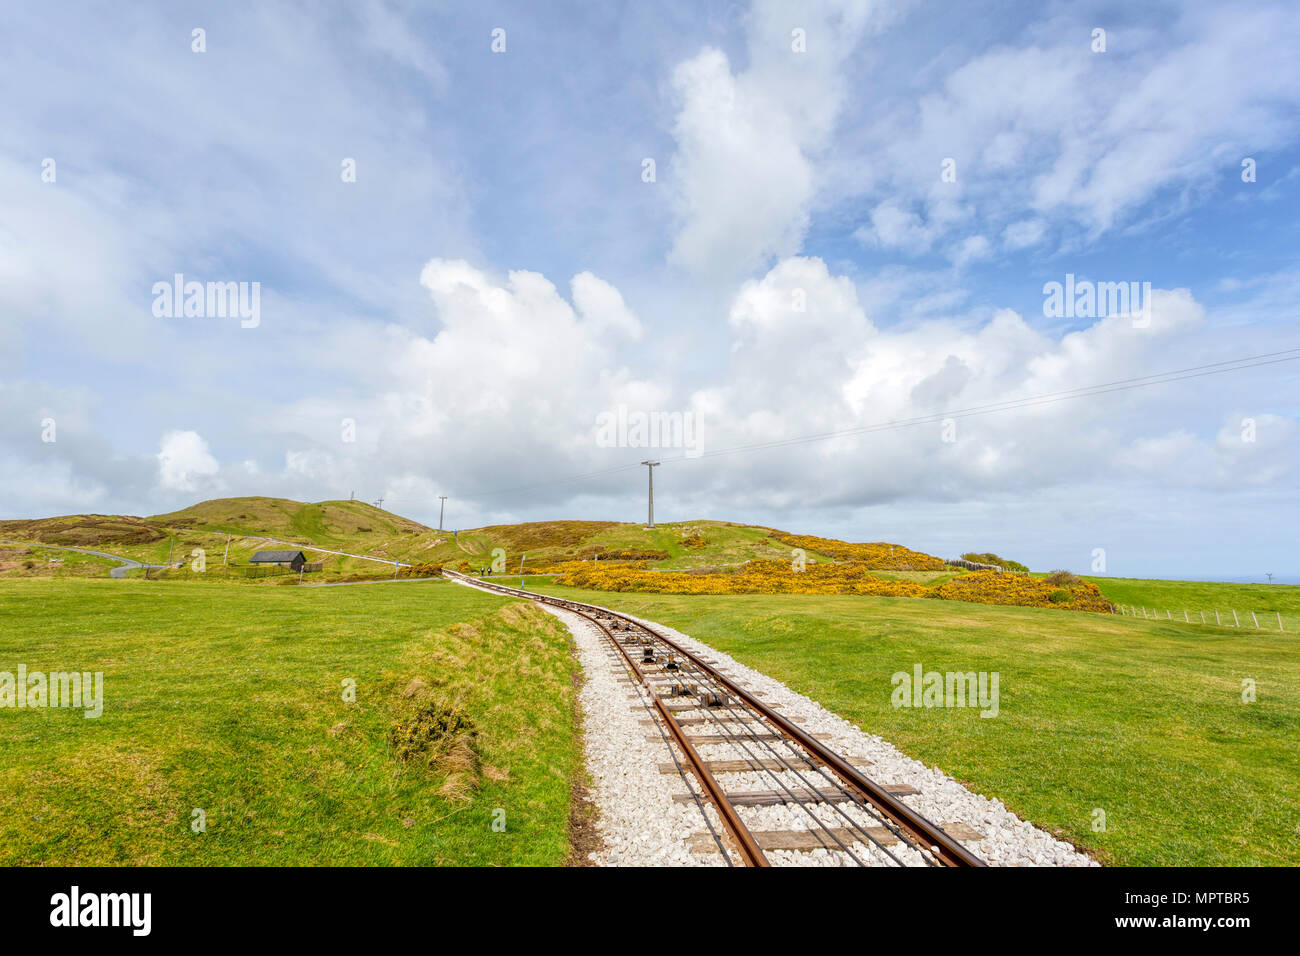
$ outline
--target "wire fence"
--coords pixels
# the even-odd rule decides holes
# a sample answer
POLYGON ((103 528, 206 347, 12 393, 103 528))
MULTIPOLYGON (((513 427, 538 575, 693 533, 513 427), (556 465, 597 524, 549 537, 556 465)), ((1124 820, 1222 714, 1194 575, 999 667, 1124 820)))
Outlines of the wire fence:
POLYGON ((1217 610, 1163 609, 1121 604, 1116 604, 1120 614, 1151 620, 1166 620, 1191 624, 1201 624, 1225 627, 1300 632, 1300 615, 1289 613, 1285 615, 1277 611, 1240 611, 1236 609, 1217 610))

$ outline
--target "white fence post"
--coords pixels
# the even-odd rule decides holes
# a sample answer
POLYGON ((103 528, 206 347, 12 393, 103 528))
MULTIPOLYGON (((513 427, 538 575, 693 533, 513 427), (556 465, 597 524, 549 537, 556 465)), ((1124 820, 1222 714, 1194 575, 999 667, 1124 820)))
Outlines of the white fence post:
POLYGON ((1234 608, 1233 613, 1234 622, 1234 626, 1238 628, 1241 626, 1238 619, 1237 613, 1234 608))

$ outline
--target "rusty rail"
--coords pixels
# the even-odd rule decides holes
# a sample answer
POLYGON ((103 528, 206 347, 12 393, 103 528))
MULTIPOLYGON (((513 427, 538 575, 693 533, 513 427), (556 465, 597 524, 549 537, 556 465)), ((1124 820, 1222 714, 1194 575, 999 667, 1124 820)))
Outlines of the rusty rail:
POLYGON ((723 825, 736 843, 742 858, 747 866, 766 867, 770 865, 757 842, 694 747, 689 741, 675 718, 659 697, 653 685, 625 648, 604 624, 586 612, 571 607, 566 609, 577 614, 600 629, 621 654, 628 666, 654 701, 655 709, 684 755, 692 773, 697 777, 722 819, 723 825))

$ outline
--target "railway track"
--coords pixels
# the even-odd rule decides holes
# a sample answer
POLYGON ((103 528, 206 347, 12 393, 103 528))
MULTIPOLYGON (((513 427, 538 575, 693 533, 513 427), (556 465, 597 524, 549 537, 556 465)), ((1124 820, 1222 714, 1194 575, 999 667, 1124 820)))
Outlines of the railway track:
POLYGON ((987 865, 949 833, 901 801, 899 795, 865 775, 850 757, 842 756, 701 658, 649 625, 609 609, 510 587, 445 569, 446 577, 477 587, 562 608, 586 620, 604 635, 631 681, 640 686, 648 725, 658 731, 673 758, 663 769, 680 774, 688 792, 684 799, 697 803, 708 830, 705 839, 730 865, 769 866, 768 851, 779 849, 824 849, 843 854, 857 865, 977 867, 987 865), (777 805, 799 808, 807 821, 806 831, 766 831, 749 827, 737 807, 777 805), (757 774, 767 781, 763 790, 737 790, 722 781, 739 777, 751 782, 757 774), (721 746, 734 754, 730 760, 708 759, 699 751, 721 746))

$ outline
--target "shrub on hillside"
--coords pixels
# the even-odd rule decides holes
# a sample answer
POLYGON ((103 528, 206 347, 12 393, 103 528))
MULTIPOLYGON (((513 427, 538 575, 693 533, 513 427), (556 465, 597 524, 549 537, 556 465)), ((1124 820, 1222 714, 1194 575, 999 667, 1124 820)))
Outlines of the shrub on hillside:
POLYGON ((445 704, 425 698, 426 685, 417 679, 409 683, 405 696, 414 696, 420 701, 415 710, 390 728, 388 740, 393 757, 401 763, 420 765, 449 775, 439 791, 443 796, 453 800, 469 800, 478 784, 480 761, 477 746, 477 730, 467 712, 457 704, 445 704))
POLYGON ((1071 572, 1064 570, 1055 570, 1044 578, 1045 583, 1058 586, 1071 587, 1082 583, 1082 579, 1071 572))
POLYGON ((957 577, 934 588, 933 591, 939 598, 979 603, 1036 607, 1057 607, 1106 613, 1111 611, 1110 602, 1103 597, 1096 585, 1075 578, 1074 584, 1040 579, 1025 575, 992 571, 978 571, 957 577))
POLYGON ((597 559, 599 561, 654 561, 665 560, 672 556, 668 551, 659 549, 639 548, 607 549, 592 546, 581 550, 574 556, 568 556, 558 559, 564 561, 597 559))
POLYGON ((974 563, 995 565, 1016 573, 1028 573, 1029 568, 1018 562, 1004 558, 992 552, 980 553, 970 552, 961 555, 961 559, 974 563))

